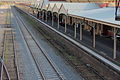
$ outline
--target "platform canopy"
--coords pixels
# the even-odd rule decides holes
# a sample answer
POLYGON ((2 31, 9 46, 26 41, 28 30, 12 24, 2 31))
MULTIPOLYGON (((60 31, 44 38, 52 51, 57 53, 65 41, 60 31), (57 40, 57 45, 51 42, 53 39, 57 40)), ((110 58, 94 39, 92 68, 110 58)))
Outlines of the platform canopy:
POLYGON ((41 7, 42 10, 47 10, 48 9, 48 5, 46 5, 43 3, 41 7))
POLYGON ((53 8, 52 11, 53 12, 54 12, 58 13, 62 4, 63 3, 56 3, 53 8))
POLYGON ((34 7, 41 9, 41 8, 43 4, 43 0, 40 0, 33 3, 36 5, 38 6, 36 7, 35 5, 34 7))
POLYGON ((56 3, 50 3, 49 5, 48 3, 48 7, 47 11, 51 11, 51 13, 53 8, 55 4, 56 3))
POLYGON ((100 23, 115 27, 119 27, 120 29, 120 22, 115 20, 115 13, 114 15, 115 11, 115 8, 113 7, 105 7, 107 8, 103 8, 91 10, 81 12, 77 11, 72 12, 74 11, 69 12, 70 17, 71 16, 85 18, 88 20, 98 22, 96 23, 100 23))
POLYGON ((97 9, 100 8, 96 3, 63 3, 61 7, 60 6, 59 14, 66 14, 64 15, 69 14, 69 12, 79 11, 77 12, 79 12, 87 10, 97 9))

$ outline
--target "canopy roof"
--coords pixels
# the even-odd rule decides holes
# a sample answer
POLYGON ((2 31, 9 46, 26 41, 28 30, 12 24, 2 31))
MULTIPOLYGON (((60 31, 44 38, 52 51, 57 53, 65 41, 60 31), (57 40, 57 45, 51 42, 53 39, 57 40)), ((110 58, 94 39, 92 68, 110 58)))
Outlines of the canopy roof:
MULTIPOLYGON (((71 16, 84 18, 90 20, 91 20, 95 22, 109 25, 116 27, 119 27, 120 29, 120 22, 115 20, 115 8, 113 7, 108 7, 100 8, 98 4, 96 3, 50 3, 49 5, 45 6, 44 4, 42 8, 48 11, 55 12, 60 13, 58 14, 63 14, 71 16), (48 8, 46 7, 48 6, 48 8)), ((114 6, 114 3, 110 4, 107 6, 114 6)))
POLYGON ((68 13, 70 14, 68 15, 75 16, 86 18, 90 20, 93 20, 99 22, 97 23, 101 23, 101 22, 105 24, 114 26, 115 27, 119 27, 120 29, 120 22, 115 20, 115 13, 114 15, 115 11, 115 8, 111 7, 107 7, 109 8, 103 8, 91 10, 80 12, 76 11, 72 12, 72 11, 68 13))
POLYGON ((101 8, 95 3, 63 3, 61 7, 60 6, 59 14, 62 14, 60 13, 65 14, 69 14, 69 12, 79 11, 78 12, 89 10, 101 8))
POLYGON ((53 8, 52 11, 53 12, 57 12, 58 13, 60 8, 62 4, 63 3, 56 3, 53 8))
POLYGON ((48 9, 48 5, 45 5, 44 2, 41 6, 42 11, 43 10, 47 10, 48 9))
POLYGON ((51 3, 47 5, 49 6, 48 7, 47 11, 52 11, 53 7, 54 7, 55 3, 51 3))

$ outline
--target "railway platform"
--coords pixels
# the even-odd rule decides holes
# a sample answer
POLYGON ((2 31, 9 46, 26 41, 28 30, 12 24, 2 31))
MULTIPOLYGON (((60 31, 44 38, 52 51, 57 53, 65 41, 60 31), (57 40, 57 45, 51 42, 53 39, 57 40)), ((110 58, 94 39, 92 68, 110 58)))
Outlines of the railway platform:
MULTIPOLYGON (((116 59, 112 59, 113 56, 112 51, 112 40, 109 38, 104 38, 104 36, 96 36, 96 48, 92 47, 91 47, 93 43, 91 39, 92 39, 90 31, 87 31, 83 30, 83 40, 78 40, 80 39, 79 30, 75 30, 80 28, 81 27, 77 27, 76 29, 71 27, 70 25, 66 25, 66 33, 65 31, 65 27, 60 24, 58 30, 58 25, 55 21, 53 25, 52 23, 51 25, 52 21, 48 21, 38 18, 37 18, 35 14, 32 14, 21 8, 18 8, 14 6, 8 7, 10 8, 5 8, 8 10, 4 10, 0 9, 0 14, 6 13, 10 13, 5 15, 7 16, 1 18, 1 14, 0 18, 4 23, 0 23, 0 54, 1 58, 0 65, 0 69, 1 73, 0 78, 11 80, 11 79, 16 80, 108 80, 106 79, 115 80, 113 79, 119 80, 120 76, 119 75, 120 71, 119 58, 119 48, 118 50, 117 57, 116 59), (106 49, 111 49, 106 51, 105 53, 97 50, 102 50, 104 51, 104 47, 106 49), (71 61, 67 58, 65 56, 66 54, 71 60, 71 61), (75 59, 79 61, 73 62, 75 59), (107 42, 109 42, 109 44, 105 45, 107 42), (108 70, 109 74, 106 74, 108 70), (74 58, 77 56, 78 59, 74 58), (78 64, 77 62, 82 62, 78 64)), ((119 45, 116 46, 119 47, 119 45)))
MULTIPOLYGON (((75 36, 69 35, 66 34, 68 33, 64 33, 64 26, 63 29, 62 26, 60 26, 62 29, 60 30, 61 29, 58 30, 56 26, 55 28, 55 24, 53 27, 51 23, 50 25, 51 21, 50 23, 46 23, 46 21, 36 18, 37 17, 33 15, 26 12, 24 13, 28 15, 31 17, 36 20, 36 21, 41 23, 46 26, 50 29, 55 32, 61 36, 65 38, 74 44, 81 48, 85 51, 89 53, 91 55, 99 60, 104 64, 108 66, 109 66, 116 71, 120 72, 119 71, 120 67, 119 69, 119 62, 117 65, 116 62, 110 59, 105 57, 105 54, 104 56, 99 54, 98 53, 95 49, 91 48, 88 47, 82 44, 77 40, 73 37, 75 36)), ((75 33, 71 31, 70 33, 74 34, 75 33)), ((70 31, 69 29, 68 31, 70 31)))

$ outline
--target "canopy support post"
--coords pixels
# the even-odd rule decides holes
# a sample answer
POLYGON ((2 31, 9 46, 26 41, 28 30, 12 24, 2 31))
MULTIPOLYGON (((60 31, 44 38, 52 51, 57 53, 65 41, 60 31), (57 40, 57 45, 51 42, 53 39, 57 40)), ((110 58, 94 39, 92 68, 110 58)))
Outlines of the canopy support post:
POLYGON ((53 17, 54 17, 52 12, 52 27, 53 25, 53 17))
POLYGON ((82 31, 82 22, 80 25, 80 39, 81 41, 83 36, 82 31))
POLYGON ((42 11, 42 18, 44 22, 44 11, 42 11))
POLYGON ((95 30, 95 23, 93 23, 93 28, 92 26, 93 30, 92 33, 93 31, 93 46, 95 49, 96 45, 96 41, 95 30))
POLYGON ((116 59, 116 40, 117 42, 116 37, 116 28, 114 26, 114 48, 113 55, 113 59, 116 59))
POLYGON ((74 38, 76 38, 76 31, 77 23, 75 23, 74 28, 74 38))
POLYGON ((59 28, 59 12, 58 14, 58 30, 59 28))
POLYGON ((47 21, 47 10, 46 12, 46 23, 47 21))
POLYGON ((67 16, 65 16, 65 34, 67 30, 67 16))

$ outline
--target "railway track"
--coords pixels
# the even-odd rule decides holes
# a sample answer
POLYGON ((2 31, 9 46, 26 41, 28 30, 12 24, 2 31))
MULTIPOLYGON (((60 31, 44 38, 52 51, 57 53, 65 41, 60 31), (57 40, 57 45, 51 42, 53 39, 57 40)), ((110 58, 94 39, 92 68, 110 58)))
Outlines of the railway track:
POLYGON ((4 63, 4 57, 5 45, 6 35, 6 31, 4 31, 3 46, 2 53, 0 63, 0 71, 1 69, 0 74, 0 80, 3 80, 3 74, 5 74, 6 79, 9 80, 10 80, 10 77, 7 69, 4 63))
POLYGON ((19 80, 19 75, 17 63, 16 59, 16 55, 14 54, 16 54, 15 45, 13 33, 11 29, 9 29, 5 28, 4 32, 3 45, 1 57, 0 62, 0 80, 19 80))
MULTIPOLYGON (((76 59, 75 60, 72 59, 71 61, 69 58, 65 57, 65 55, 62 55, 63 57, 66 58, 67 61, 70 62, 70 64, 72 64, 72 66, 75 66, 76 69, 77 69, 78 72, 80 72, 81 75, 84 77, 85 80, 106 80, 106 78, 98 73, 94 68, 92 68, 90 64, 87 64, 85 63, 83 61, 81 62, 80 63, 78 62, 80 60, 78 59, 78 61, 76 61, 76 59), (77 62, 78 62, 78 63, 77 62)), ((40 30, 39 26, 35 24, 36 27, 35 28, 43 35, 45 36, 45 34, 44 31, 40 30)), ((48 40, 50 43, 53 44, 54 46, 57 46, 56 48, 59 50, 59 48, 58 45, 56 45, 56 42, 55 42, 52 40, 52 42, 48 40)), ((60 50, 60 52, 65 52, 63 50, 60 50)), ((59 44, 59 43, 58 43, 59 44)), ((60 46, 60 45, 59 45, 60 46)), ((69 55, 68 56, 69 56, 69 55)))
POLYGON ((33 58, 37 68, 39 72, 39 76, 40 74, 39 79, 42 80, 40 79, 45 80, 65 80, 65 78, 58 68, 54 63, 51 58, 50 58, 46 52, 37 41, 29 30, 25 23, 23 21, 21 17, 14 8, 13 6, 12 9, 14 16, 15 14, 16 21, 19 26, 19 29, 23 37, 23 38, 25 41, 30 53, 31 53, 31 54, 33 58))
POLYGON ((15 54, 16 54, 15 46, 15 42, 13 34, 12 28, 10 28, 10 14, 9 16, 10 12, 9 9, 5 11, 4 12, 5 15, 6 13, 5 18, 2 16, 0 18, 4 20, 2 21, 1 22, 2 25, 4 23, 0 29, 1 31, 0 30, 1 34, 0 32, 1 36, 1 41, 2 41, 0 46, 1 50, 0 55, 0 80, 19 80, 19 75, 17 67, 17 63, 15 54))
POLYGON ((15 40, 13 34, 12 28, 10 28, 10 14, 9 16, 10 12, 9 9, 4 11, 3 9, 4 14, 5 15, 0 17, 1 19, 2 20, 3 18, 3 21, 0 21, 2 22, 0 23, 5 25, 1 25, 0 31, 1 33, 0 32, 1 36, 1 42, 0 49, 1 47, 0 51, 1 49, 0 56, 0 80, 19 80, 19 74, 17 68, 17 63, 15 53, 16 55, 15 44, 15 40))

